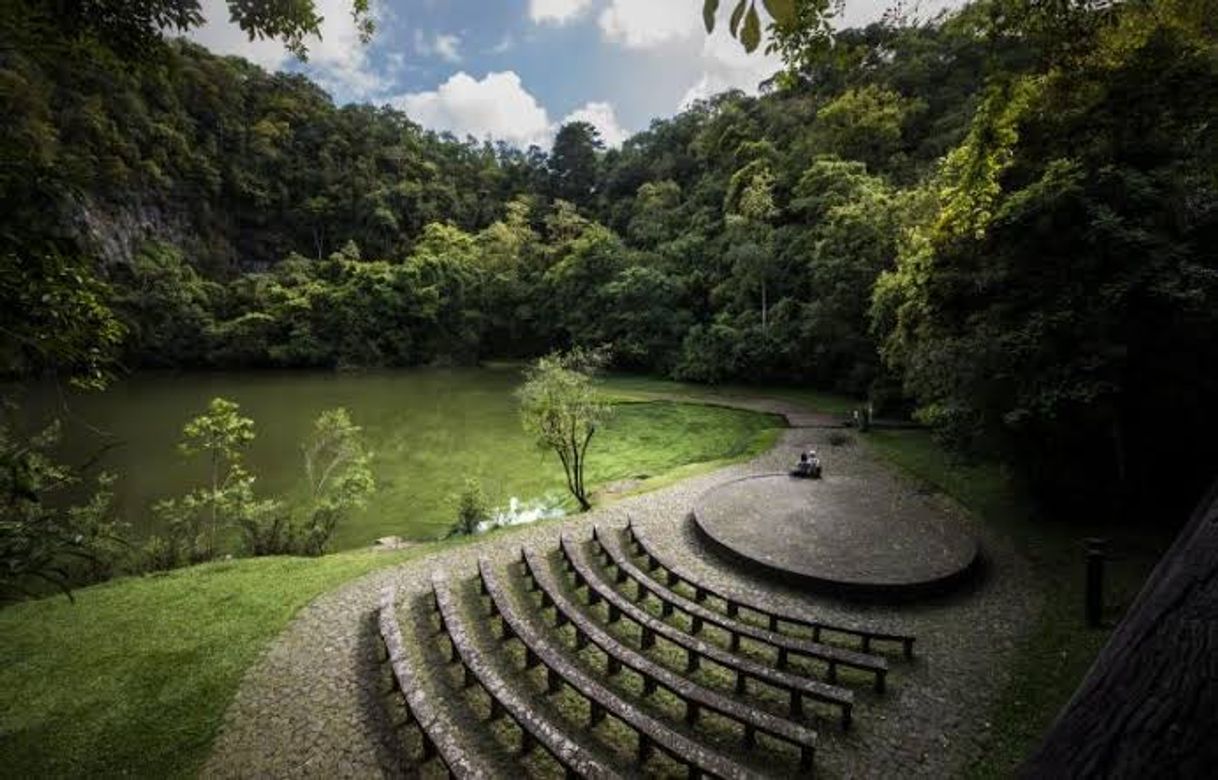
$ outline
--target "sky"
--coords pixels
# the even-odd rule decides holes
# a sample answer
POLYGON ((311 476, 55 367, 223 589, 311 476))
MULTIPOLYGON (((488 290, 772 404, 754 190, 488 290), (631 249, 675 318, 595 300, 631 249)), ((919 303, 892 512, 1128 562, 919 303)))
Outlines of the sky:
MULTIPOLYGON (((426 128, 505 141, 523 148, 533 143, 548 149, 559 126, 580 119, 596 126, 607 145, 615 146, 656 119, 672 116, 693 100, 735 87, 751 94, 781 65, 775 56, 758 51, 749 56, 728 34, 726 16, 733 4, 724 1, 714 35, 706 36, 701 17, 702 0, 373 0, 376 34, 368 45, 361 44, 350 14, 350 0, 314 0, 324 20, 320 39, 309 39, 309 60, 303 64, 274 40, 251 40, 228 20, 226 0, 201 0, 207 23, 187 36, 217 53, 242 56, 268 69, 303 72, 331 93, 336 103, 360 102, 394 105, 426 128)), ((841 25, 852 26, 875 21, 894 0, 847 0, 841 25)), ((928 16, 961 0, 920 0, 920 15, 928 16)))

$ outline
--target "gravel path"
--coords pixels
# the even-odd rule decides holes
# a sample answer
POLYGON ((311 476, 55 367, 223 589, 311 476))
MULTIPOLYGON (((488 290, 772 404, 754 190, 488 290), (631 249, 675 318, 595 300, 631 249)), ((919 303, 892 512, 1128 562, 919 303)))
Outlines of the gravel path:
POLYGON ((483 553, 502 563, 517 556, 522 545, 556 546, 560 532, 571 530, 587 535, 592 524, 623 526, 628 515, 644 527, 656 548, 722 586, 795 606, 813 606, 829 620, 914 633, 918 638, 913 662, 894 660, 888 694, 863 700, 854 731, 818 752, 817 763, 824 776, 952 776, 980 752, 990 705, 1007 680, 1015 645, 1036 615, 1041 594, 1012 545, 944 498, 921 490, 857 446, 830 447, 825 429, 795 428, 786 432, 777 447, 755 459, 624 500, 581 516, 490 535, 485 540, 364 577, 317 599, 300 613, 245 676, 202 774, 209 776, 294 776, 357 777, 417 775, 417 771, 402 763, 400 746, 380 702, 384 684, 372 620, 381 589, 394 583, 403 602, 426 591, 432 569, 444 569, 452 579, 475 575, 477 557, 483 553), (861 481, 895 509, 908 502, 930 503, 937 511, 957 514, 979 537, 985 559, 984 576, 967 590, 932 601, 897 607, 843 603, 751 579, 705 550, 686 517, 696 498, 710 487, 745 475, 786 469, 802 447, 815 446, 824 459, 827 481, 842 476, 861 481))

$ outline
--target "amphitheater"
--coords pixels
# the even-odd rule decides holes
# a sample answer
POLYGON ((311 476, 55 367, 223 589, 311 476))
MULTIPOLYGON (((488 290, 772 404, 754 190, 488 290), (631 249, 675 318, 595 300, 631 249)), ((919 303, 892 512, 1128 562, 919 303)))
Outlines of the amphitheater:
POLYGON ((989 711, 1005 682, 1016 643, 1029 629, 1039 595, 1008 541, 943 497, 898 474, 858 442, 832 447, 824 422, 785 411, 792 426, 773 450, 755 459, 620 501, 577 517, 500 533, 365 577, 316 600, 294 620, 247 676, 227 713, 205 776, 637 777, 948 776, 960 773, 983 748, 989 711), (782 498, 781 471, 808 445, 821 450, 826 477, 782 498), (917 548, 926 528, 935 529, 930 548, 917 548), (801 538, 805 528, 824 528, 821 537, 801 538), (741 495, 734 486, 744 480, 753 493, 741 495))

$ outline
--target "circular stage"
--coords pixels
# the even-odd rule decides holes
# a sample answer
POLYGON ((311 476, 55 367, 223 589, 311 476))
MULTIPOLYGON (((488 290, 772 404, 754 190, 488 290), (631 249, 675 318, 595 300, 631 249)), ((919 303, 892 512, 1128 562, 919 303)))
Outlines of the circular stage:
POLYGON ((749 564, 759 565, 773 575, 841 595, 903 597, 939 592, 958 582, 972 570, 980 552, 977 541, 959 522, 912 494, 870 489, 858 479, 808 480, 777 473, 735 480, 708 490, 698 499, 693 512, 697 529, 717 548, 749 564))

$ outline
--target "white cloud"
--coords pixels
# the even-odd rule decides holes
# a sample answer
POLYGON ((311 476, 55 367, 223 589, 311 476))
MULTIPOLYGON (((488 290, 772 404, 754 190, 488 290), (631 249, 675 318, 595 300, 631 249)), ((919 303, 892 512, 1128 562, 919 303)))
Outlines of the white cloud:
POLYGON ((514 71, 490 72, 480 80, 464 72, 456 73, 434 90, 405 94, 392 99, 391 103, 402 110, 413 120, 430 129, 451 132, 460 137, 471 135, 479 139, 492 138, 523 147, 533 144, 549 149, 560 125, 574 121, 586 121, 595 126, 608 146, 619 146, 628 135, 617 118, 614 108, 610 103, 591 101, 566 115, 561 122, 552 122, 547 111, 524 86, 519 76, 514 71))
POLYGON ((454 34, 438 33, 429 38, 422 30, 417 29, 414 32, 414 49, 420 56, 427 57, 434 56, 451 63, 459 63, 462 58, 460 52, 461 38, 454 34))
POLYGON ((524 87, 518 75, 512 71, 489 73, 479 81, 463 71, 452 76, 435 90, 406 94, 393 99, 392 103, 406 112, 412 119, 429 128, 441 131, 450 131, 460 136, 472 135, 478 138, 490 137, 523 146, 533 143, 547 145, 552 131, 547 112, 524 87))
POLYGON ((599 19, 599 25, 606 40, 619 43, 629 48, 653 48, 702 33, 702 18, 695 4, 675 2, 671 0, 611 0, 610 5, 601 12, 599 19))
POLYGON ((571 112, 562 120, 561 124, 579 121, 586 122, 596 127, 606 145, 612 147, 618 147, 630 135, 619 123, 614 108, 610 103, 591 101, 580 108, 571 112))
POLYGON ((461 61, 461 56, 459 52, 460 40, 458 36, 451 34, 441 34, 436 37, 434 45, 436 51, 439 56, 447 61, 455 63, 461 61))
POLYGON ((573 20, 586 11, 591 4, 592 0, 529 0, 528 14, 533 23, 541 24, 545 23, 561 25, 573 20))
MULTIPOLYGON (((603 38, 626 48, 649 51, 652 57, 662 58, 666 65, 697 74, 676 108, 685 108, 693 101, 730 89, 739 89, 754 95, 758 90, 758 85, 782 66, 778 55, 767 55, 760 50, 748 55, 739 42, 729 35, 728 18, 735 3, 722 3, 714 35, 706 35, 697 3, 668 0, 609 0, 609 5, 600 13, 599 23, 603 38)), ((766 24, 763 7, 759 2, 758 7, 766 24)))
MULTIPOLYGON (((351 15, 350 0, 316 0, 317 11, 324 19, 320 39, 313 37, 305 40, 309 51, 306 71, 321 86, 346 98, 365 99, 383 92, 388 86, 386 79, 372 68, 367 47, 360 41, 359 32, 351 15)), ((202 9, 207 24, 188 32, 188 37, 219 54, 244 57, 270 70, 284 68, 293 57, 277 40, 252 40, 230 20, 226 0, 202 0, 202 9)), ((373 3, 373 16, 379 20, 384 18, 385 10, 379 3, 373 3)))
POLYGON ((188 32, 186 37, 220 55, 243 57, 269 70, 277 70, 285 64, 291 56, 277 40, 252 40, 234 23, 229 20, 229 12, 225 0, 203 0, 201 10, 205 18, 205 24, 188 32))
POLYGON ((746 53, 740 43, 731 37, 721 26, 717 26, 715 33, 705 38, 700 54, 701 74, 697 82, 687 90, 680 104, 681 109, 686 107, 692 102, 731 89, 739 89, 749 94, 756 94, 760 83, 771 76, 782 67, 781 58, 775 54, 766 54, 760 49, 751 54, 746 53))

